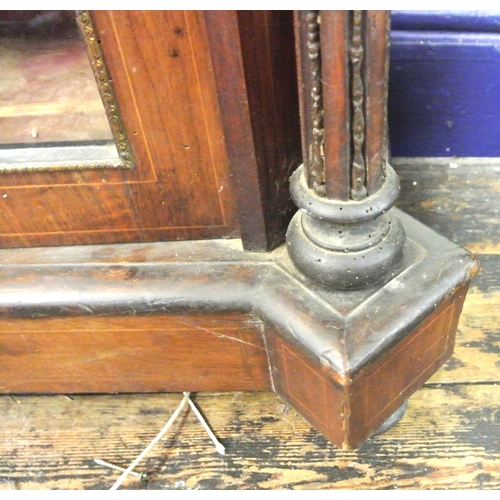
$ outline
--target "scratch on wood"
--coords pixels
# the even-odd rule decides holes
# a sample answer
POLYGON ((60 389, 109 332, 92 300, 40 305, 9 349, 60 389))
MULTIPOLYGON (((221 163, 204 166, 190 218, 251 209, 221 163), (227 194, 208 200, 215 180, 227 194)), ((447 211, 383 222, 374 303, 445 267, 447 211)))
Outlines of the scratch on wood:
POLYGON ((197 325, 189 323, 191 322, 179 320, 180 323, 193 328, 201 330, 214 335, 219 338, 223 338, 248 345, 253 347, 259 349, 266 351, 266 349, 253 343, 247 342, 239 338, 226 335, 216 331, 197 325))

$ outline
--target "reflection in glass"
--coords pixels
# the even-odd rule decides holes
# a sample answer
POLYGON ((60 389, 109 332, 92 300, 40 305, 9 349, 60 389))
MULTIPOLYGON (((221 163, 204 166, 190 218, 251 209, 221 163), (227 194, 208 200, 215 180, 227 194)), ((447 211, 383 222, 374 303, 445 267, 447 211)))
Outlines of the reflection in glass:
POLYGON ((0 11, 0 165, 0 170, 15 170, 15 168, 5 168, 5 164, 42 163, 71 163, 113 160, 119 160, 119 156, 87 53, 86 45, 76 21, 75 11, 0 11))

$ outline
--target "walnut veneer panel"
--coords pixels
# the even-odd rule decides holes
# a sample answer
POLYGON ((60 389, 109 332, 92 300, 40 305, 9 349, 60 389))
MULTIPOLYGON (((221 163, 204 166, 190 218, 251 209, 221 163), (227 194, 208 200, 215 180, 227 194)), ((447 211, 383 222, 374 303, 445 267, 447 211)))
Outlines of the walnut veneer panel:
POLYGON ((11 393, 139 392, 221 390, 270 390, 267 356, 259 328, 243 315, 171 316, 54 318, 30 320, 22 319, 0 319, 0 392, 11 393))
POLYGON ((357 442, 362 440, 367 432, 375 431, 389 415, 396 411, 413 392, 417 389, 448 360, 453 351, 457 326, 468 286, 463 286, 442 304, 402 341, 378 360, 360 371, 354 378, 350 387, 352 441, 357 442))
POLYGON ((463 286, 440 305, 419 325, 401 341, 397 343, 384 354, 352 376, 347 376, 339 382, 333 379, 332 374, 314 358, 305 356, 297 347, 281 338, 272 330, 268 329, 271 361, 276 392, 292 403, 303 415, 331 441, 338 446, 347 449, 357 447, 411 396, 452 354, 458 321, 468 286, 463 286))

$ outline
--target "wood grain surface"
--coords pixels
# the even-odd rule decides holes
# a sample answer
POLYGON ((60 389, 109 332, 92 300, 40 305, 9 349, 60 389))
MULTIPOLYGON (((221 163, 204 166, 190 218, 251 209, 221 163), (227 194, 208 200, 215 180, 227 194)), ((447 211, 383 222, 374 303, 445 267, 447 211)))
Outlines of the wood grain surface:
POLYGON ((259 322, 241 314, 186 315, 167 315, 104 317, 44 318, 34 322, 29 319, 0 319, 0 393, 96 393, 225 390, 271 390, 268 364, 259 322))
POLYGON ((327 195, 332 198, 344 200, 348 200, 350 195, 351 133, 351 118, 349 59, 349 46, 345 41, 349 37, 350 20, 348 11, 321 11, 321 17, 326 21, 321 24, 322 56, 322 77, 324 88, 324 100, 325 152, 325 184, 327 195))

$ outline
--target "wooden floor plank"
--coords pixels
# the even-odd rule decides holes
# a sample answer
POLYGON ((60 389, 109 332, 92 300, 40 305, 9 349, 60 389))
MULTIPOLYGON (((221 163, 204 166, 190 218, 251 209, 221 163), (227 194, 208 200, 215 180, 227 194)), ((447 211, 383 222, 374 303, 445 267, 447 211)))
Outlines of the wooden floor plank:
POLYGON ((452 358, 430 379, 428 383, 465 383, 500 382, 500 292, 492 293, 484 293, 474 286, 467 296, 459 323, 455 348, 452 358))
MULTIPOLYGON (((179 419, 170 434, 154 448, 137 470, 151 475, 149 481, 140 483, 136 478, 127 479, 125 489, 388 489, 396 488, 455 489, 500 488, 500 385, 485 385, 427 387, 417 392, 412 398, 406 415, 400 424, 385 434, 368 441, 357 451, 340 451, 326 441, 294 409, 290 409, 273 393, 198 394, 196 401, 227 448, 226 456, 218 455, 207 435, 190 411, 179 419)), ((156 395, 76 396, 71 399, 60 396, 0 397, 0 412, 9 418, 3 419, 0 442, 0 489, 106 489, 112 485, 119 473, 103 469, 91 460, 95 457, 127 466, 162 426, 180 400, 180 395, 156 395)))
POLYGON ((397 206, 457 244, 466 248, 473 252, 496 254, 500 254, 500 159, 496 158, 394 158, 392 163, 401 180, 401 194, 397 206))

